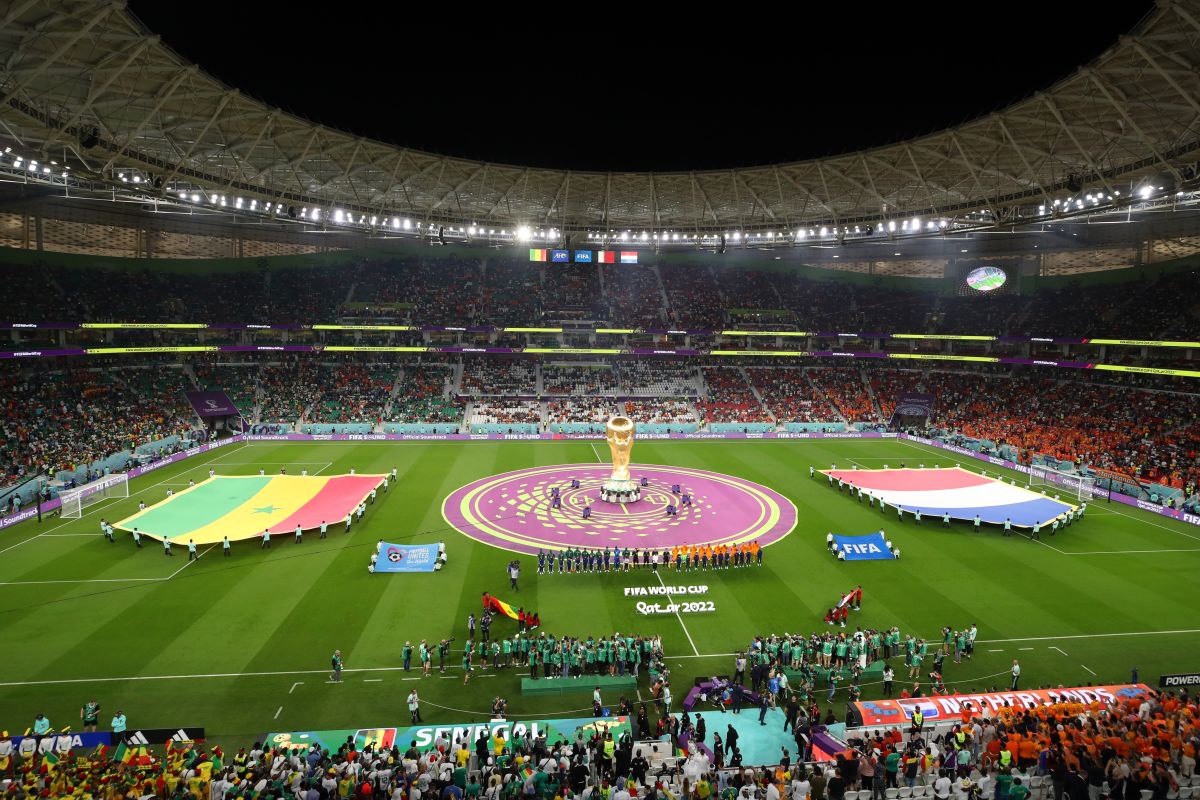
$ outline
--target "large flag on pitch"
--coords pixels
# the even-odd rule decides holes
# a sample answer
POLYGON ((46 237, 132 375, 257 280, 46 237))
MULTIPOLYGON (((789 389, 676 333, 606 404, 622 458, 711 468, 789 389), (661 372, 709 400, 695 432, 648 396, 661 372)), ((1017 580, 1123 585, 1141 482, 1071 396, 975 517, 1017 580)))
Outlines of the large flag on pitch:
POLYGON ((1016 527, 1032 527, 1036 522, 1044 526, 1075 508, 1073 504, 1052 498, 997 479, 956 467, 952 468, 853 470, 822 470, 824 474, 857 488, 892 507, 898 507, 909 513, 920 511, 924 518, 932 520, 947 514, 954 520, 972 521, 977 514, 983 523, 1000 524, 1007 519, 1016 527))
POLYGON ((220 542, 227 535, 231 541, 259 537, 266 529, 272 534, 290 535, 298 527, 309 532, 326 522, 331 528, 338 525, 386 479, 386 475, 354 475, 320 476, 277 475, 273 476, 216 476, 181 491, 161 502, 114 524, 117 529, 130 530, 136 527, 140 533, 158 539, 167 538, 184 545, 191 539, 198 545, 220 542))

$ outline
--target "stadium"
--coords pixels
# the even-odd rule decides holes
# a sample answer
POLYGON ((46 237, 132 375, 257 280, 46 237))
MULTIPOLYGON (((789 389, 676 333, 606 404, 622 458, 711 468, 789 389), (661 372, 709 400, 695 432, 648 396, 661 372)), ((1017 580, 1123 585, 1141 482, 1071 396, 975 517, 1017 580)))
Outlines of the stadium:
POLYGON ((285 110, 206 71, 205 56, 186 57, 124 3, 35 0, 0 4, 0 644, 0 789, 4 797, 447 798, 900 800, 906 798, 1185 800, 1198 795, 1200 648, 1200 1, 1159 0, 1065 76, 968 120, 835 153, 745 166, 656 170, 561 168, 410 147, 285 110))

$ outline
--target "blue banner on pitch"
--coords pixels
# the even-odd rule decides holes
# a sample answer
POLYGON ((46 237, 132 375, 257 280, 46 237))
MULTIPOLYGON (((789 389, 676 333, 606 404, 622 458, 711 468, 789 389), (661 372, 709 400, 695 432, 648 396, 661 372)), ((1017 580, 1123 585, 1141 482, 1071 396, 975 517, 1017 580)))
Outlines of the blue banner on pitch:
POLYGON ((401 545, 384 542, 379 551, 375 566, 375 572, 434 572, 437 560, 438 544, 418 545, 401 545))
POLYGON ((836 550, 844 552, 846 561, 861 560, 889 560, 894 557, 887 547, 885 539, 882 533, 878 532, 873 534, 862 536, 847 536, 835 534, 834 539, 836 550))

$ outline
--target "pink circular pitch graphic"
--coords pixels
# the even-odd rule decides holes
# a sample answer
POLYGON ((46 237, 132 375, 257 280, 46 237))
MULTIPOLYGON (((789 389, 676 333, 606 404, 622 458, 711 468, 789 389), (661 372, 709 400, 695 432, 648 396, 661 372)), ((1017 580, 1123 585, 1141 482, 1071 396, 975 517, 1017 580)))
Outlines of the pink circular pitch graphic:
POLYGON ((688 468, 658 465, 630 465, 634 480, 648 479, 639 501, 621 506, 600 501, 599 493, 612 468, 601 464, 566 464, 520 470, 480 479, 451 493, 443 502, 442 515, 451 526, 470 538, 502 549, 529 554, 569 548, 660 548, 686 544, 736 544, 757 541, 765 547, 793 531, 797 521, 797 510, 789 499, 766 487, 734 476, 688 468), (671 488, 676 484, 693 499, 691 506, 683 506, 671 488), (559 488, 561 508, 552 508, 551 488, 559 488), (666 509, 672 500, 677 505, 678 516, 667 516, 666 509), (582 518, 583 507, 591 505, 591 519, 582 518), (580 481, 580 488, 571 488, 572 479, 580 481))

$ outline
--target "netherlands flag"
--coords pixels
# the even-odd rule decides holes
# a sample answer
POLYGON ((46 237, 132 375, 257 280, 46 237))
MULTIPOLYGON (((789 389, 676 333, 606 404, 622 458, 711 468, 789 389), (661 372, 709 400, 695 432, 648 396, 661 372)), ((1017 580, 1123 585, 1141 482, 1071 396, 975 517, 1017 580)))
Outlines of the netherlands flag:
POLYGON ((1007 519, 1016 527, 1032 527, 1036 522, 1045 525, 1074 509, 1075 505, 996 479, 956 467, 952 468, 857 470, 825 470, 821 472, 862 490, 890 505, 911 513, 919 510, 924 518, 932 520, 948 513, 952 519, 972 521, 977 514, 984 523, 1001 524, 1007 519))

